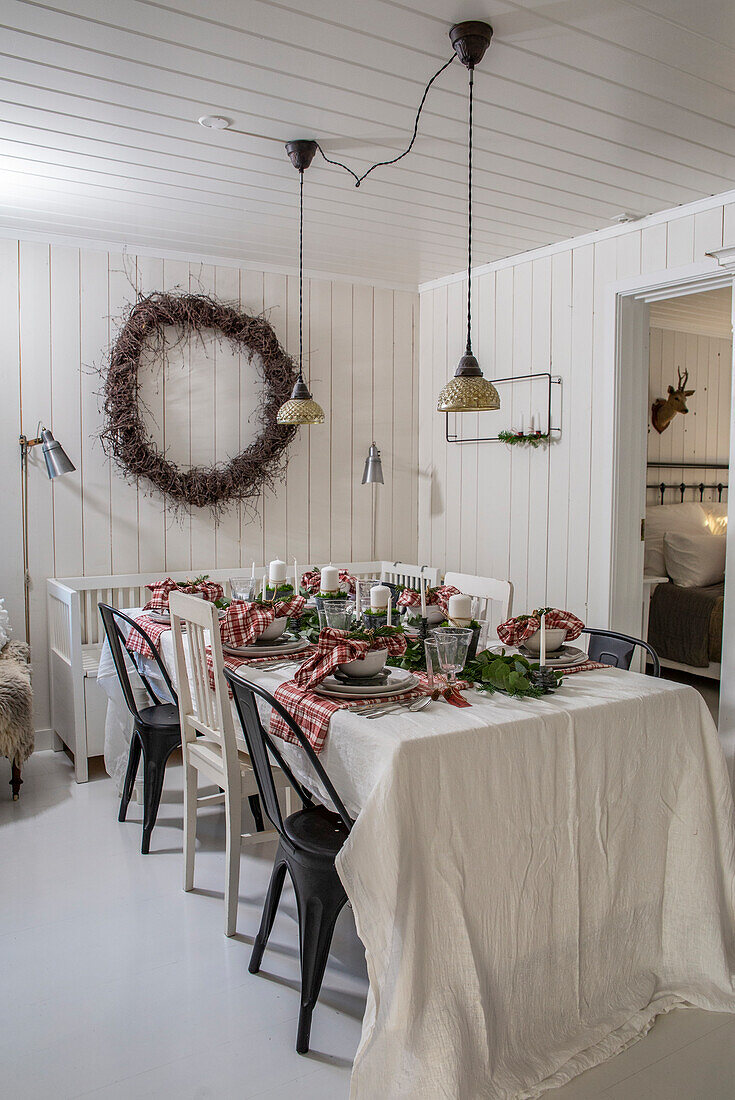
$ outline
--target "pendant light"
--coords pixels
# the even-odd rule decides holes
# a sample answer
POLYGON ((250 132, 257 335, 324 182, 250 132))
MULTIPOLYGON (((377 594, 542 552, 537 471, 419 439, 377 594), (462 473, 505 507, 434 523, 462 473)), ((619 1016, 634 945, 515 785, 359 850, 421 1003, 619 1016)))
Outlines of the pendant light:
POLYGON ((303 202, 304 170, 310 166, 317 149, 317 143, 309 140, 298 140, 287 143, 285 147, 292 163, 299 173, 300 196, 299 215, 299 357, 298 361, 299 373, 290 398, 277 411, 277 424, 299 426, 323 423, 325 418, 323 409, 315 402, 303 377, 303 202))
POLYGON ((365 461, 362 479, 362 484, 371 484, 375 483, 384 484, 384 480, 380 452, 374 440, 371 444, 365 461))
POLYGON ((453 378, 441 390, 436 408, 441 412, 469 412, 500 409, 500 402, 498 392, 491 382, 484 378, 478 362, 472 352, 471 337, 471 276, 472 254, 472 179, 473 97, 474 67, 482 58, 491 41, 492 29, 488 24, 477 21, 469 21, 452 26, 450 37, 456 53, 469 72, 468 172, 468 254, 467 277, 467 333, 465 354, 461 357, 453 378))

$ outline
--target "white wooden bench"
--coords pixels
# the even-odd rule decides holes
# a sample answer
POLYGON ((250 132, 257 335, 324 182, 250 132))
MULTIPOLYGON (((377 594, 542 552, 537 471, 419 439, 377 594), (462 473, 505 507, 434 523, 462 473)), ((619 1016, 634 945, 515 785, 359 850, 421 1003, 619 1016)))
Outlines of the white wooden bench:
MULTIPOLYGON (((121 608, 143 606, 150 597, 145 585, 164 576, 164 570, 142 574, 63 578, 52 578, 47 581, 51 714, 56 748, 67 747, 74 755, 76 782, 86 782, 88 778, 88 759, 103 754, 107 697, 97 683, 97 672, 104 635, 97 604, 104 603, 121 608)), ((333 562, 360 578, 379 577, 383 580, 417 586, 422 572, 421 567, 399 562, 333 562)), ((251 573, 250 569, 237 566, 230 569, 209 570, 209 577, 227 588, 230 577, 251 573)), ((437 583, 438 571, 424 566, 423 574, 430 586, 437 583)), ((182 581, 197 573, 193 570, 168 573, 175 580, 182 581)), ((260 580, 266 571, 266 566, 256 567, 256 575, 260 580)))

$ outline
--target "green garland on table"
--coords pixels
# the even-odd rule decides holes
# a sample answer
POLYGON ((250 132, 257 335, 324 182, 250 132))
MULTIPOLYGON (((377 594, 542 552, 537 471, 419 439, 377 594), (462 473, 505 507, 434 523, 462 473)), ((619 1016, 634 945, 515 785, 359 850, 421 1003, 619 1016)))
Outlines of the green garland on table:
POLYGON ((479 653, 473 660, 468 662, 461 674, 462 678, 472 681, 476 690, 491 694, 500 691, 511 696, 537 698, 552 692, 561 682, 561 673, 555 670, 547 670, 546 675, 551 686, 543 686, 532 683, 529 673, 534 669, 539 669, 538 661, 533 664, 519 655, 498 654, 486 650, 479 653))
MULTIPOLYGON (((554 691, 561 680, 561 673, 555 670, 547 672, 551 686, 546 687, 533 684, 529 676, 530 671, 539 668, 538 663, 532 664, 520 655, 498 654, 484 649, 466 664, 459 678, 472 682, 476 690, 491 694, 497 691, 516 697, 537 698, 554 691)), ((387 664, 413 671, 425 671, 426 667, 423 640, 408 638, 406 652, 400 657, 388 658, 387 664)))
POLYGON ((535 448, 539 447, 542 443, 550 439, 550 434, 537 431, 530 434, 526 434, 510 430, 501 430, 498 435, 498 440, 510 445, 526 445, 535 448))

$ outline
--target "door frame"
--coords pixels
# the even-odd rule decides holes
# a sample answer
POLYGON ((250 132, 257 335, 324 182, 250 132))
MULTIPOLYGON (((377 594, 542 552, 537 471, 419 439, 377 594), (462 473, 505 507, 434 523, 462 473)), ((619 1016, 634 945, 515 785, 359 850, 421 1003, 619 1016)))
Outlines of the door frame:
MULTIPOLYGON (((645 515, 645 457, 647 450, 648 400, 648 304, 653 301, 729 286, 733 289, 733 319, 735 328, 735 248, 710 253, 708 259, 699 263, 629 278, 610 284, 606 291, 604 380, 606 384, 593 411, 593 439, 597 439, 598 460, 593 454, 593 478, 596 470, 598 487, 611 503, 609 531, 601 532, 600 546, 609 549, 609 558, 602 552, 596 571, 599 606, 593 609, 595 619, 630 634, 641 635, 643 599, 643 547, 640 524, 645 515), (614 410, 613 416, 605 416, 605 408, 614 410), (607 565, 606 584, 601 570, 607 565)), ((721 683, 720 732, 732 774, 735 779, 735 530, 728 525, 728 541, 721 683)), ((735 467, 735 360, 732 369, 730 465, 735 467)), ((589 590, 595 592, 594 577, 589 590)))

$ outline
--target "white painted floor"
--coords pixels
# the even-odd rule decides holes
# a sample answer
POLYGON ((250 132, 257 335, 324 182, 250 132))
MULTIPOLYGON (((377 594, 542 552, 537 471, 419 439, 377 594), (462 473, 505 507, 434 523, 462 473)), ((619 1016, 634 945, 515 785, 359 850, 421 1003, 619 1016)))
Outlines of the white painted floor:
MULTIPOLYGON (((7 761, 0 762, 0 953, 3 996, 0 1009, 0 1095, 26 1100, 87 1096, 133 1100, 149 1097, 285 1100, 347 1100, 352 1057, 358 1044, 366 989, 364 958, 349 908, 342 913, 312 1030, 313 1051, 304 1058, 294 1052, 298 1003, 298 937, 293 894, 287 887, 260 977, 249 975, 247 965, 270 870, 273 844, 265 844, 243 857, 238 937, 223 937, 223 824, 219 808, 201 813, 195 894, 181 891, 181 768, 170 767, 151 855, 140 856, 140 808, 131 805, 128 824, 118 824, 114 788, 98 766, 89 784, 77 786, 65 755, 41 751, 27 763, 20 803, 11 802, 7 761)), ((679 1009, 658 1021, 647 1037, 601 1067, 548 1094, 550 1100, 732 1100, 735 1096, 735 1017, 679 1009)))

